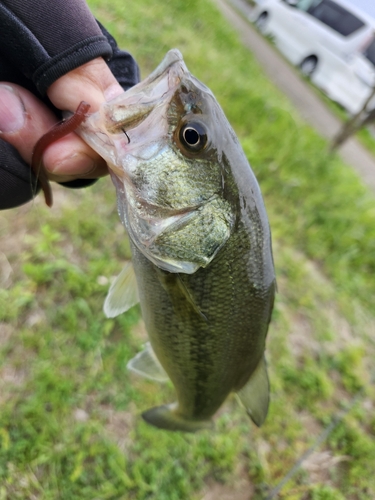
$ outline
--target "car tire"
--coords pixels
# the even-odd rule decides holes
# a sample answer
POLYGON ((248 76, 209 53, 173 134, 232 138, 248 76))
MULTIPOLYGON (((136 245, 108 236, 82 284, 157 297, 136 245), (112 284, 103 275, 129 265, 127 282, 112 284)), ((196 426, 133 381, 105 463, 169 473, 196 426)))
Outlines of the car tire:
POLYGON ((267 30, 268 18, 268 13, 266 12, 262 12, 258 17, 255 22, 255 24, 259 32, 260 32, 263 34, 265 34, 267 30))
POLYGON ((316 69, 318 64, 318 60, 316 56, 308 56, 299 64, 299 68, 302 74, 305 76, 310 78, 312 76, 316 69))

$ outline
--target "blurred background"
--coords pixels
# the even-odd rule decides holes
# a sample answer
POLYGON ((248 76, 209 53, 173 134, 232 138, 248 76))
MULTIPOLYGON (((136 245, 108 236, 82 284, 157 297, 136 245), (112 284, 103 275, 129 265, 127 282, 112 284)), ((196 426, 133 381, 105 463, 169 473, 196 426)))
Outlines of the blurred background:
POLYGON ((375 6, 363 0, 274 0, 250 1, 251 10, 249 17, 263 34, 270 36, 281 53, 306 76, 329 97, 350 113, 358 112, 372 92, 375 82, 375 6))
POLYGON ((374 144, 371 127, 363 127, 335 153, 329 148, 346 121, 368 104, 363 117, 372 111, 374 12, 362 10, 359 2, 271 0, 236 4, 206 0, 140 1, 88 0, 95 15, 140 64, 143 79, 157 66, 169 48, 179 48, 191 73, 211 88, 237 133, 262 190, 272 229, 278 293, 267 342, 267 354, 271 383, 271 407, 263 428, 256 428, 232 396, 215 417, 216 429, 191 435, 156 430, 142 421, 140 413, 151 406, 173 401, 173 387, 137 378, 126 371, 126 363, 140 350, 147 337, 137 306, 115 319, 105 319, 101 309, 111 280, 120 272, 130 255, 127 237, 117 215, 115 191, 109 178, 76 193, 54 185, 55 207, 48 211, 41 197, 17 209, 0 213, 0 499, 123 500, 242 500, 274 498, 313 500, 375 499, 375 421, 374 361, 375 348, 375 255, 374 144), (287 476, 297 462, 294 475, 287 476))

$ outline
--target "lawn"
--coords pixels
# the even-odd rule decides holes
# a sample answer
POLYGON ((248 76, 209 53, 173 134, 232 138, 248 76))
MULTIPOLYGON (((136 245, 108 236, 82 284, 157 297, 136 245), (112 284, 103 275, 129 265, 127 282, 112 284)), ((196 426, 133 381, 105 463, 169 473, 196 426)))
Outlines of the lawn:
POLYGON ((191 72, 212 89, 234 127, 262 188, 273 234, 278 295, 266 346, 271 382, 271 407, 263 428, 255 428, 233 396, 229 398, 217 416, 215 430, 189 435, 158 430, 141 421, 141 411, 173 400, 173 387, 139 379, 127 372, 125 363, 139 351, 147 336, 137 307, 113 320, 104 318, 102 306, 111 278, 118 274, 129 257, 129 245, 116 211, 115 190, 108 178, 88 189, 74 192, 54 185, 55 205, 51 211, 44 206, 42 197, 18 209, 0 213, 0 500, 232 500, 266 499, 310 447, 316 446, 282 487, 279 497, 290 500, 373 500, 375 496, 375 370, 373 361, 375 353, 375 199, 349 167, 327 151, 327 143, 303 122, 287 100, 265 77, 262 70, 209 0, 155 2, 148 0, 133 2, 89 0, 95 15, 138 60, 144 77, 155 68, 170 47, 180 49, 191 72), (320 444, 319 437, 327 427, 332 431, 320 444))

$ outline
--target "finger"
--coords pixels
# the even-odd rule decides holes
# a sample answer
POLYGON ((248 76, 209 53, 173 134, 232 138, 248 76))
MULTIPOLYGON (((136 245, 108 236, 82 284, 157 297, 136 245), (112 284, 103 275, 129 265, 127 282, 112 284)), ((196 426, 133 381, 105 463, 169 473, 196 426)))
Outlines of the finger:
POLYGON ((124 92, 114 76, 102 58, 97 58, 68 73, 54 82, 49 88, 47 92, 49 98, 56 107, 62 110, 75 111, 81 101, 87 101, 91 106, 90 112, 94 112, 98 110, 100 104, 113 98, 124 92))
POLYGON ((43 156, 43 163, 49 175, 49 178, 57 182, 64 182, 78 178, 97 178, 108 174, 108 169, 104 160, 83 141, 74 133, 70 133, 47 147, 43 156))
MULTIPOLYGON (((0 83, 0 137, 16 148, 26 163, 30 164, 34 147, 39 138, 47 132, 57 121, 55 115, 40 101, 32 94, 26 90, 14 84, 6 84, 0 83)), ((43 156, 43 163, 51 179, 61 182, 72 180, 78 178, 94 178, 107 174, 107 168, 103 159, 75 134, 71 133, 48 147, 43 156)))

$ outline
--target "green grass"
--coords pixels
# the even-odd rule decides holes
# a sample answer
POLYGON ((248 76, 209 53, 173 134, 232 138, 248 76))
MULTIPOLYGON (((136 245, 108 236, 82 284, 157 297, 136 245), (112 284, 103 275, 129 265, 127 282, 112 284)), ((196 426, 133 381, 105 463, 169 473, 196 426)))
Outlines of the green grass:
POLYGON ((139 351, 146 338, 137 307, 114 320, 106 320, 101 310, 110 278, 118 274, 129 255, 129 245, 117 215, 114 189, 108 179, 77 193, 54 186, 56 204, 49 212, 40 199, 25 207, 0 214, 0 264, 4 278, 0 294, 0 499, 119 500, 202 500, 208 491, 231 493, 231 497, 253 491, 255 499, 265 498, 335 417, 357 397, 356 405, 281 491, 280 498, 315 500, 373 500, 375 494, 374 341, 375 200, 352 171, 327 152, 327 143, 302 122, 287 100, 268 82, 259 67, 209 1, 132 2, 90 0, 94 13, 138 60, 144 77, 155 67, 168 49, 176 47, 182 51, 190 70, 213 90, 240 138, 262 188, 272 228, 279 289, 267 349, 272 389, 270 413, 262 429, 255 428, 232 397, 216 417, 216 429, 192 436, 155 430, 142 421, 139 413, 153 405, 173 401, 173 388, 138 379, 127 372, 126 362, 139 351), (14 271, 7 279, 8 261, 14 271))

